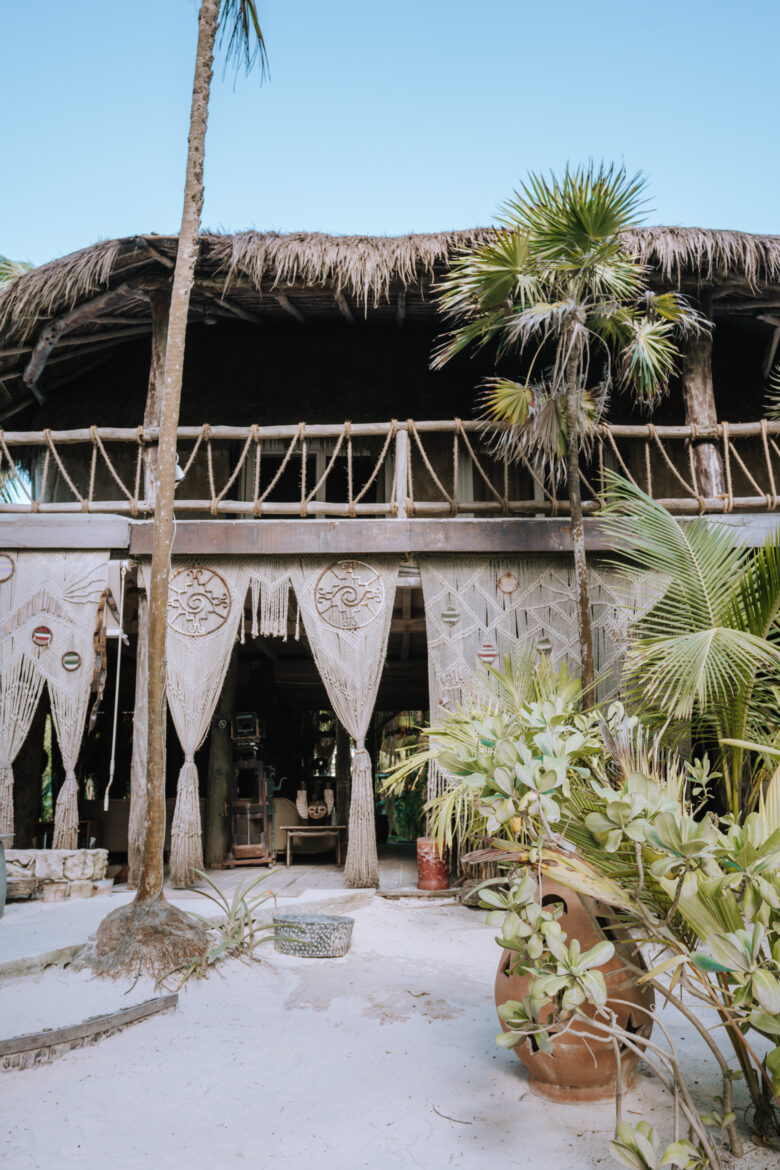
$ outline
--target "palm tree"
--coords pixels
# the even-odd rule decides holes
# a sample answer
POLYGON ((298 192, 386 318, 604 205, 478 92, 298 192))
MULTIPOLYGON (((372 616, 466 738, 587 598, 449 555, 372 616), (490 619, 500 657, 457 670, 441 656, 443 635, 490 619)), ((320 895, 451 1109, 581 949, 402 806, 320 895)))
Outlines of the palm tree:
POLYGON ((11 282, 24 273, 30 270, 34 266, 28 262, 12 260, 4 255, 0 254, 0 287, 11 282))
POLYGON ((166 347, 164 386, 160 425, 152 559, 149 583, 147 810, 143 857, 135 901, 106 918, 98 933, 98 951, 105 955, 99 966, 116 971, 117 966, 158 968, 188 961, 203 943, 202 933, 163 900, 163 853, 165 829, 165 755, 164 740, 168 582, 172 540, 177 437, 188 314, 198 252, 200 223, 204 196, 203 174, 206 132, 214 53, 217 37, 226 47, 226 58, 249 71, 256 62, 264 74, 266 65, 265 47, 254 0, 201 0, 189 132, 183 210, 172 290, 166 347))
POLYGON ((656 581, 657 600, 635 627, 624 666, 623 681, 627 697, 645 718, 666 729, 675 719, 690 727, 693 744, 714 753, 715 772, 723 791, 723 806, 735 816, 754 807, 759 797, 761 765, 753 778, 746 772, 745 739, 780 746, 777 730, 780 693, 775 683, 780 659, 777 637, 780 620, 780 535, 772 535, 762 548, 751 550, 742 545, 733 529, 701 518, 681 523, 637 487, 610 472, 603 525, 620 551, 623 571, 636 580, 650 576, 656 581))
POLYGON ((457 327, 443 339, 432 363, 437 369, 467 348, 496 342, 498 356, 532 354, 524 381, 492 377, 484 386, 485 416, 495 427, 493 432, 514 458, 528 457, 554 482, 566 476, 571 520, 583 683, 587 690, 594 685, 594 668, 579 471, 579 453, 603 413, 612 387, 619 384, 650 405, 662 394, 675 367, 674 331, 699 328, 701 319, 675 291, 657 295, 649 291, 647 270, 625 244, 623 233, 637 225, 643 206, 644 179, 628 176, 623 168, 590 165, 565 172, 562 180, 532 175, 502 210, 501 225, 487 241, 459 255, 440 287, 441 305, 457 327))

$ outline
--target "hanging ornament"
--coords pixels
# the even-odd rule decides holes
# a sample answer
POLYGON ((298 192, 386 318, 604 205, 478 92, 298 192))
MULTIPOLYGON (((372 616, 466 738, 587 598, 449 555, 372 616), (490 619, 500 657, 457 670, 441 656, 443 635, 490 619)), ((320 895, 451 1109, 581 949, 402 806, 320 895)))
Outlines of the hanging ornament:
POLYGON ((477 655, 480 661, 487 665, 491 665, 498 659, 498 652, 495 645, 486 640, 478 650, 477 655))
POLYGON ((537 644, 537 649, 544 657, 549 657, 553 649, 553 644, 545 634, 537 644))
POLYGON ((497 585, 500 592, 506 595, 510 595, 516 591, 519 583, 517 578, 512 572, 506 572, 498 578, 497 585))
POLYGON ((61 662, 64 669, 69 672, 73 672, 79 669, 82 661, 81 656, 77 651, 71 650, 65 652, 62 657, 61 662))
POLYGON ((440 616, 443 623, 448 626, 454 626, 460 619, 460 613, 454 606, 450 605, 442 611, 440 616))
POLYGON ((51 645, 53 637, 51 629, 46 626, 42 625, 35 628, 32 633, 32 641, 35 646, 42 648, 47 648, 51 645))
POLYGON ((13 558, 7 554, 0 554, 0 584, 9 580, 14 573, 15 565, 13 558))

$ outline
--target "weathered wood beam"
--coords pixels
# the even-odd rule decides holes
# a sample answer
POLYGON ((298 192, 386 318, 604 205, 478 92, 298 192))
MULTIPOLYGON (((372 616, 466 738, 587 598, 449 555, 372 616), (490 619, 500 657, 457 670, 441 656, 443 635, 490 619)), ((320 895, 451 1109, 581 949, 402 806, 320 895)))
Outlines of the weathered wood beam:
POLYGON ((89 301, 77 306, 68 313, 50 322, 42 330, 35 344, 29 361, 23 375, 24 384, 37 400, 42 404, 46 398, 37 385, 49 356, 62 335, 90 321, 115 306, 126 302, 129 298, 138 295, 135 287, 126 282, 114 289, 110 289, 89 301))
POLYGON ((341 291, 334 292, 334 300, 340 312, 344 318, 350 325, 354 325, 355 321, 353 314, 346 298, 341 291))
POLYGON ((216 294, 206 292, 205 295, 208 299, 234 316, 249 323, 260 325, 265 323, 261 317, 251 312, 229 300, 216 294))
POLYGON ((171 272, 175 267, 175 261, 170 258, 158 250, 149 240, 142 236, 136 236, 134 242, 150 256, 171 272))
MULTIPOLYGON (((698 429, 717 425, 717 412, 715 403, 712 370, 712 330, 702 330, 689 338, 682 347, 681 377, 687 424, 698 429)), ((696 474, 698 494, 704 497, 715 497, 723 494, 725 490, 722 460, 717 447, 713 443, 699 442, 693 445, 693 464, 696 474)), ((701 310, 711 321, 712 317, 712 299, 706 292, 701 298, 701 310)))
POLYGON ((287 295, 281 292, 274 292, 273 295, 279 306, 299 323, 302 324, 306 321, 304 315, 299 308, 294 305, 287 295))

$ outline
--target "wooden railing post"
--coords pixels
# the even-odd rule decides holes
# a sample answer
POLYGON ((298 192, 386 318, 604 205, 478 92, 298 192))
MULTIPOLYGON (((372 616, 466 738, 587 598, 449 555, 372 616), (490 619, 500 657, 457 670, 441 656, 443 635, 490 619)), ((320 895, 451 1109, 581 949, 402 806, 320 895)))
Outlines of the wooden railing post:
POLYGON ((409 437, 407 423, 399 423, 396 434, 395 449, 395 467, 393 497, 396 507, 396 517, 406 519, 408 514, 407 488, 408 482, 409 437))

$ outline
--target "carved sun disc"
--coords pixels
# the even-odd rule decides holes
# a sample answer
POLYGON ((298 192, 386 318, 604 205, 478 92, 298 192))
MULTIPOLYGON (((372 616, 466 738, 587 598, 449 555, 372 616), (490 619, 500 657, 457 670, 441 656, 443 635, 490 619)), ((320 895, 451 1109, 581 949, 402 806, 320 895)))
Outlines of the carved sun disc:
POLYGON ((359 561, 345 560, 332 564, 321 574, 314 588, 314 604, 320 619, 327 624, 342 630, 354 630, 367 626, 380 614, 385 598, 385 588, 380 574, 368 564, 359 561))
POLYGON ((226 622, 231 610, 231 597, 229 588, 223 577, 216 571, 204 565, 192 565, 177 571, 170 580, 167 617, 169 628, 191 637, 210 635, 220 629, 226 622))

